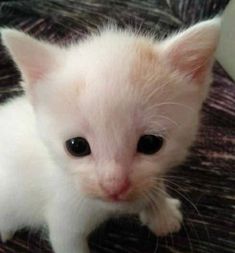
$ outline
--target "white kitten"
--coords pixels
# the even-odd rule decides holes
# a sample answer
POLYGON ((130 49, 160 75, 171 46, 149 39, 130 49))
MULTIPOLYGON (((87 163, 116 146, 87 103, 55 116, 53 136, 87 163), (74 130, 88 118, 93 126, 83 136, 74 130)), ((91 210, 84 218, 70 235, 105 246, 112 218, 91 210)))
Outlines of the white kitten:
POLYGON ((51 244, 56 253, 83 253, 88 251, 86 237, 98 224, 111 215, 122 213, 139 213, 142 221, 159 236, 179 230, 182 219, 179 201, 171 198, 166 194, 162 178, 168 169, 180 163, 184 159, 197 131, 201 106, 208 92, 214 53, 218 39, 220 22, 218 18, 197 24, 185 31, 159 42, 147 36, 143 36, 127 31, 109 28, 78 43, 67 47, 61 47, 33 39, 24 33, 9 29, 2 29, 2 39, 22 74, 25 95, 10 101, 0 107, 0 229, 3 242, 18 229, 28 227, 48 226, 51 244))

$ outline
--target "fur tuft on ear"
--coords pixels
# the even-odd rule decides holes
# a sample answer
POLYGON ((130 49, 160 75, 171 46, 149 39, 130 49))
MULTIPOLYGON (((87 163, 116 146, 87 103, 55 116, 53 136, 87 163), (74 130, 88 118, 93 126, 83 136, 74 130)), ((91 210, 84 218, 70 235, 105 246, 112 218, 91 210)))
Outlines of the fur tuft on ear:
POLYGON ((36 82, 42 78, 56 67, 57 60, 60 55, 62 50, 58 47, 49 43, 37 40, 30 36, 22 32, 12 29, 5 28, 0 30, 3 44, 8 50, 13 59, 21 72, 23 79, 28 86, 36 82))
POLYGON ((207 74, 210 70, 212 66, 214 58, 214 54, 218 43, 219 37, 220 25, 221 21, 219 17, 206 21, 201 22, 176 35, 166 39, 160 44, 162 48, 163 56, 170 64, 174 68, 180 71, 196 81, 202 83, 207 74))

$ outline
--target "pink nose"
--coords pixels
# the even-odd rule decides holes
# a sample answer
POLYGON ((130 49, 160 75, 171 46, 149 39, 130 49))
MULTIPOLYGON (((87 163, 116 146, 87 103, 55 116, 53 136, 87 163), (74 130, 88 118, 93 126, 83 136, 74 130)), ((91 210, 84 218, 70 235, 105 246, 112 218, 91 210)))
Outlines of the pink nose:
POLYGON ((121 195, 125 194, 130 188, 130 183, 129 179, 126 178, 124 179, 115 180, 115 179, 104 182, 103 182, 101 186, 104 191, 108 194, 108 197, 114 200, 118 200, 120 196, 121 195))

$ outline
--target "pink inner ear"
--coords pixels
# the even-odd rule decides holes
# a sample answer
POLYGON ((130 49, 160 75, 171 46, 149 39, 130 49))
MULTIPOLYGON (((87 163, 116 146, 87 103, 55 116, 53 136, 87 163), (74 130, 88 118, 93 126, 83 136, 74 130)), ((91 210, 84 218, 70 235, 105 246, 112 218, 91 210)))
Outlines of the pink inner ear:
POLYGON ((180 71, 194 80, 198 82, 204 81, 208 74, 211 69, 214 58, 213 56, 218 42, 219 36, 220 22, 219 18, 207 21, 201 22, 174 36, 166 40, 165 45, 165 49, 167 53, 167 57, 173 67, 180 71))
POLYGON ((15 58, 21 71, 23 75, 25 80, 30 84, 34 83, 41 79, 53 69, 57 63, 52 50, 51 51, 46 47, 42 44, 41 46, 35 45, 33 44, 31 49, 26 52, 22 55, 18 52, 15 53, 15 58))
POLYGON ((196 65, 194 70, 192 70, 192 74, 191 75, 192 79, 196 80, 198 82, 202 82, 205 78, 210 65, 208 59, 206 62, 206 60, 203 62, 198 62, 198 64, 196 65))
POLYGON ((43 41, 36 40, 36 39, 16 30, 7 29, 3 31, 3 40, 4 44, 8 49, 21 72, 23 76, 24 80, 27 83, 31 84, 37 81, 54 69, 56 62, 57 64, 57 59, 62 51, 58 47, 43 41))
POLYGON ((212 59, 211 58, 211 54, 212 56, 214 50, 213 48, 209 49, 203 49, 187 48, 187 44, 185 49, 183 45, 178 46, 178 47, 171 51, 170 55, 171 61, 174 67, 175 67, 180 71, 191 77, 193 79, 198 82, 202 82, 205 78, 207 73, 211 66, 212 59))
POLYGON ((49 71, 50 67, 50 63, 48 60, 44 62, 39 62, 39 60, 34 60, 38 62, 37 63, 33 63, 33 60, 25 63, 25 66, 23 63, 21 67, 23 71, 25 78, 30 84, 35 82, 41 79, 49 71))

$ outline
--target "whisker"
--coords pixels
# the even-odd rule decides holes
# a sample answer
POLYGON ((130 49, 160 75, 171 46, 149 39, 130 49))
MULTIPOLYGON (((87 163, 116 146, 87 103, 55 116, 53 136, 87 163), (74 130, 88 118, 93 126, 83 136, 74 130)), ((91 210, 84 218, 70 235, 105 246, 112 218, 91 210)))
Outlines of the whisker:
POLYGON ((202 246, 201 241, 201 239, 198 234, 197 230, 196 230, 194 225, 193 222, 192 222, 188 219, 187 218, 187 222, 189 222, 194 234, 195 235, 196 235, 198 243, 199 241, 200 246, 202 246))
POLYGON ((174 236, 172 232, 171 233, 170 231, 169 236, 171 240, 171 244, 174 248, 174 236))
POLYGON ((156 116, 164 119, 165 119, 170 122, 177 127, 181 126, 178 124, 180 123, 178 123, 172 119, 169 118, 169 117, 162 115, 161 115, 156 116))
POLYGON ((193 245, 191 238, 190 238, 188 230, 183 220, 182 225, 183 227, 187 237, 188 243, 189 241, 190 252, 193 253, 194 252, 193 245))
POLYGON ((168 105, 176 106, 180 106, 194 113, 196 110, 193 108, 185 104, 175 102, 171 101, 167 102, 163 102, 158 104, 156 104, 151 107, 148 107, 152 110, 154 110, 160 107, 165 106, 170 106, 168 105))
MULTIPOLYGON (((191 205, 195 210, 197 213, 197 214, 201 216, 201 215, 197 207, 192 201, 193 200, 191 200, 186 196, 185 195, 174 188, 168 185, 169 189, 173 190, 174 191, 187 201, 187 202, 191 204, 191 205)), ((168 180, 169 181, 165 180, 165 182, 169 183, 175 186, 177 186, 178 189, 179 187, 182 191, 183 188, 177 184, 168 180)))
POLYGON ((156 237, 156 243, 154 251, 154 253, 157 253, 158 252, 159 244, 159 237, 156 237))
MULTIPOLYGON (((158 92, 161 90, 171 82, 168 81, 166 82, 165 82, 159 86, 147 95, 146 93, 145 95, 144 104, 147 104, 156 94, 158 92)), ((146 80, 146 84, 150 84, 153 83, 155 78, 156 78, 156 74, 154 72, 153 76, 152 76, 146 80)), ((145 85, 147 86, 149 85, 145 85)))
MULTIPOLYGON (((192 252, 193 253, 194 252, 191 239, 190 238, 189 233, 186 226, 185 225, 183 221, 182 224, 182 225, 186 233, 187 238, 189 243, 191 253, 192 252)), ((155 190, 160 191, 161 194, 165 193, 163 194, 165 195, 169 195, 166 193, 162 190, 158 188, 156 189, 157 188, 152 188, 155 190)))
MULTIPOLYGON (((180 195, 183 199, 187 201, 194 209, 203 222, 203 225, 208 238, 208 241, 210 237, 209 232, 205 224, 206 223, 204 219, 202 214, 199 211, 197 207, 190 198, 186 196, 181 192, 180 192, 174 188, 168 185, 168 188, 180 195)), ((164 181, 165 182, 166 182, 175 186, 183 191, 183 188, 177 184, 173 182, 166 179, 167 178, 162 178, 160 179, 164 181)), ((157 179, 158 181, 158 178, 154 178, 157 179)), ((158 188, 157 190, 159 190, 158 188)))
MULTIPOLYGON (((145 192, 145 195, 147 199, 151 202, 151 206, 152 208, 157 210, 157 212, 160 212, 159 208, 156 204, 155 201, 155 197, 157 198, 159 194, 159 193, 165 197, 170 195, 167 194, 169 193, 164 192, 162 189, 158 188, 153 188, 153 191, 151 192, 145 192)), ((191 239, 187 228, 183 220, 182 225, 185 231, 189 245, 190 248, 190 252, 192 253, 194 252, 192 240, 191 239)), ((174 241, 172 233, 170 233, 170 237, 172 242, 172 245, 174 245, 174 241)), ((169 247, 168 241, 166 236, 165 239, 166 248, 169 247)), ((157 252, 158 248, 158 242, 157 240, 157 244, 154 252, 157 252)), ((164 212, 161 212, 161 215, 164 215, 164 212)))

